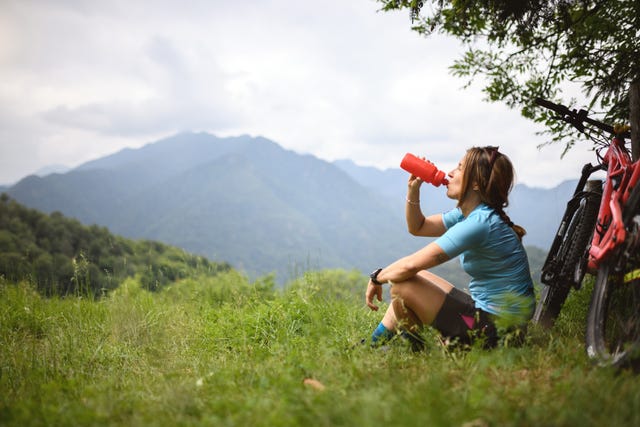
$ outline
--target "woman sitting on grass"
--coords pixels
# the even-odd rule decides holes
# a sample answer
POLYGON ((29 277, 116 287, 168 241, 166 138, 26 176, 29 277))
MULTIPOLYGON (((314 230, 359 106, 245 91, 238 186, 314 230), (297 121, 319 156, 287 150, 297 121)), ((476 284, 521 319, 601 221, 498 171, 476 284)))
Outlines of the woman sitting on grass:
POLYGON ((470 148, 456 168, 448 174, 447 196, 458 201, 456 208, 448 212, 424 217, 420 207, 420 188, 423 182, 413 174, 409 177, 406 210, 408 231, 415 236, 439 237, 420 250, 371 273, 366 292, 366 303, 373 310, 379 310, 373 299, 382 300, 382 284, 387 283, 391 285, 392 302, 372 336, 372 344, 377 345, 393 337, 398 329, 413 342, 415 348, 424 346, 419 333, 424 324, 432 326, 446 338, 468 345, 480 337, 488 348, 495 346, 499 339, 496 324, 497 319, 508 320, 511 325, 523 327, 532 315, 535 303, 533 287, 527 256, 521 241, 525 231, 522 227, 513 224, 503 209, 508 206, 508 195, 513 185, 514 173, 511 161, 495 147, 470 148), (472 277, 469 286, 470 295, 458 289, 444 279, 426 270, 459 256, 463 269, 472 277))

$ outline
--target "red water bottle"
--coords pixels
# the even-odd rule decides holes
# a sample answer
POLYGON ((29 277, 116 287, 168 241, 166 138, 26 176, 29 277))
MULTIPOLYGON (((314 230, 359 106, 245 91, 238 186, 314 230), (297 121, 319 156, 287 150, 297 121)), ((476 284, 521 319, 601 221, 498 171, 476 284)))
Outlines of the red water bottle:
POLYGON ((446 177, 446 173, 438 169, 434 164, 427 160, 421 159, 407 152, 400 164, 401 168, 411 173, 424 181, 432 184, 437 187, 443 184, 448 185, 448 180, 446 177))

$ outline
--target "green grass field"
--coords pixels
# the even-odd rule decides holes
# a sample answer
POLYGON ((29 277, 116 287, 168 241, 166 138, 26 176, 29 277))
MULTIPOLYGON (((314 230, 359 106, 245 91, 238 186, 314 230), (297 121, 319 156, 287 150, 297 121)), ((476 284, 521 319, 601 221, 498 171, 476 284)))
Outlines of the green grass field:
POLYGON ((428 350, 416 354, 399 338, 382 350, 356 344, 377 325, 380 315, 369 311, 363 303, 366 280, 358 273, 340 271, 310 272, 281 290, 275 290, 270 276, 250 284, 246 278, 232 271, 196 280, 191 278, 154 293, 142 290, 138 281, 132 278, 100 300, 82 296, 43 298, 27 284, 13 284, 0 279, 0 425, 7 426, 362 426, 625 426, 640 426, 640 381, 634 373, 594 367, 586 358, 583 343, 584 318, 590 290, 573 293, 556 327, 550 333, 531 328, 525 347, 447 351, 433 335, 427 332, 428 350), (305 378, 317 381, 306 385, 305 378))

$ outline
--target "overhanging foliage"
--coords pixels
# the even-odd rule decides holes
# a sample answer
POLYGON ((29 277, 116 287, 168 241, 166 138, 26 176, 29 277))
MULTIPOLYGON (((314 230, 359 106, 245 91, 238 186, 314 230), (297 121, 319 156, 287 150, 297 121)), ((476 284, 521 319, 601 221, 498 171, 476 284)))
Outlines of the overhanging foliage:
MULTIPOLYGON (((409 9, 413 30, 426 36, 435 33, 450 35, 462 41, 466 48, 465 54, 451 66, 452 74, 471 80, 482 75, 486 80, 484 90, 488 100, 505 102, 510 108, 519 108, 523 116, 546 125, 552 138, 550 142, 563 141, 571 148, 575 131, 565 124, 552 119, 544 109, 536 108, 533 102, 537 96, 567 105, 584 107, 598 115, 600 120, 612 123, 634 122, 640 115, 640 111, 630 111, 630 90, 635 85, 640 85, 640 3, 636 0, 525 0, 521 1, 499 0, 437 0, 427 1, 405 0, 379 0, 384 11, 409 9), (565 92, 569 84, 577 84, 584 98, 579 100, 565 92)), ((637 136, 632 136, 636 149, 638 145, 637 136)))

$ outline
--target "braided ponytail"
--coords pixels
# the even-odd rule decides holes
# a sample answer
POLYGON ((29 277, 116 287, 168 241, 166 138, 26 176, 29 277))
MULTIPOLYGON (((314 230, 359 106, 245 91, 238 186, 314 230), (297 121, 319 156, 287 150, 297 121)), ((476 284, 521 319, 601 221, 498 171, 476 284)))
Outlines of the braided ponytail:
POLYGON ((499 215, 502 220, 511 228, 512 228, 521 241, 525 234, 526 236, 526 230, 522 227, 513 223, 510 218, 504 211, 502 207, 498 208, 493 207, 495 208, 494 209, 499 215))

